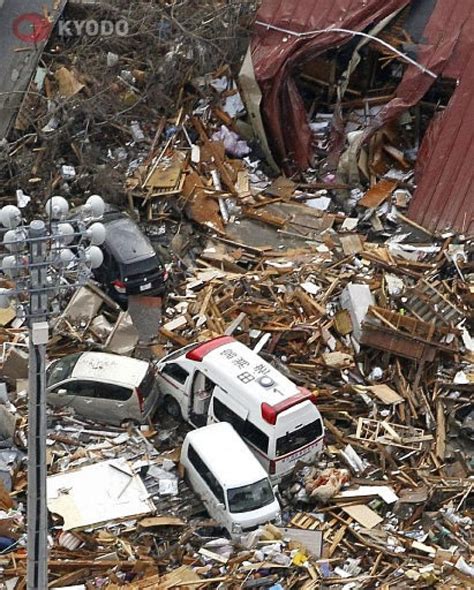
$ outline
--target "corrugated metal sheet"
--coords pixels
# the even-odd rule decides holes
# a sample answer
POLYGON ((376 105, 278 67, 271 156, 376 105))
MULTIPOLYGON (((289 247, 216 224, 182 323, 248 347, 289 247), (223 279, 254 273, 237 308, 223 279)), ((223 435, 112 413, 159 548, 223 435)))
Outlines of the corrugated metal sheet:
MULTIPOLYGON (((423 2, 431 14, 423 34, 423 43, 418 46, 417 61, 442 77, 458 79, 459 83, 445 112, 433 120, 426 134, 420 151, 416 172, 418 185, 408 214, 417 222, 434 231, 450 228, 469 233, 474 232, 474 166, 470 164, 474 148, 474 126, 469 123, 474 106, 474 58, 471 58, 474 39, 474 2, 460 2, 456 0, 347 0, 263 0, 256 20, 284 29, 300 32, 318 30, 335 27, 361 31, 403 7, 423 2)), ((252 45, 252 56, 257 80, 262 90, 262 114, 274 156, 283 167, 289 170, 293 164, 302 170, 309 166, 311 154, 311 138, 302 101, 291 73, 297 65, 349 40, 349 35, 331 32, 304 38, 295 37, 257 25, 252 45)), ((421 100, 435 80, 412 65, 407 67, 394 99, 387 104, 367 133, 367 138, 378 128, 421 100)))

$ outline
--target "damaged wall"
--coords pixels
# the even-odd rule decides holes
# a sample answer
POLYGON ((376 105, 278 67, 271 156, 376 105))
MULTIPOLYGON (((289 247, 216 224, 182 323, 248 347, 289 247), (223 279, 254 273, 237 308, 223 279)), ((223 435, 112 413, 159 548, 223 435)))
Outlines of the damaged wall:
MULTIPOLYGON (((416 171, 417 188, 409 213, 414 220, 434 231, 449 228, 468 233, 474 230, 474 200, 471 195, 473 180, 469 162, 474 130, 462 123, 472 101, 472 76, 473 62, 470 58, 474 24, 474 6, 452 0, 433 2, 429 0, 420 9, 428 21, 423 34, 424 43, 416 45, 418 62, 443 78, 458 80, 458 85, 445 112, 432 120, 421 146, 416 171)), ((273 153, 280 164, 288 171, 308 168, 311 158, 311 135, 303 102, 292 74, 296 67, 330 49, 348 42, 351 37, 342 33, 322 33, 303 38, 265 28, 261 23, 297 32, 306 32, 333 27, 362 31, 396 11, 411 4, 409 0, 393 0, 385 2, 373 0, 363 3, 344 0, 336 4, 323 0, 294 3, 264 0, 258 14, 252 48, 252 56, 257 80, 262 90, 262 112, 273 153)), ((427 73, 408 64, 394 98, 382 109, 365 134, 366 139, 377 129, 420 101, 436 80, 427 73)))

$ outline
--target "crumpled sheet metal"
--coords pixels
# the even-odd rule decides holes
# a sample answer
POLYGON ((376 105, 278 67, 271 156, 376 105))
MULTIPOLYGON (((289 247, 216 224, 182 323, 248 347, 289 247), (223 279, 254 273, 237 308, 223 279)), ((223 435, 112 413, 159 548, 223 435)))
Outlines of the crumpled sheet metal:
MULTIPOLYGON (((298 38, 276 31, 266 29, 258 24, 254 28, 255 35, 252 42, 252 56, 256 77, 263 93, 262 111, 270 143, 275 157, 282 166, 289 169, 293 161, 299 169, 306 169, 310 164, 311 150, 311 135, 302 99, 291 75, 292 70, 301 63, 315 57, 333 47, 339 46, 351 40, 351 35, 336 33, 323 33, 310 38, 298 38)), ((331 26, 341 28, 362 31, 372 23, 382 20, 393 12, 409 4, 409 0, 369 0, 363 3, 356 0, 340 0, 336 2, 329 0, 303 0, 299 2, 272 0, 264 0, 256 17, 258 21, 289 30, 301 32, 324 29, 331 26)))
MULTIPOLYGON (((419 45, 416 61, 440 76, 460 80, 445 113, 433 119, 422 143, 416 169, 417 188, 409 210, 410 217, 431 230, 453 229, 468 234, 474 232, 474 200, 471 193, 474 183, 470 162, 474 143, 474 127, 462 123, 472 111, 471 101, 474 75, 474 62, 471 58, 471 48, 474 37, 474 5, 453 0, 438 0, 434 5, 423 34, 424 43, 419 45)), ((291 74, 294 67, 332 48, 348 42, 351 37, 340 33, 325 33, 309 38, 297 38, 256 25, 252 45, 252 57, 257 80, 262 90, 262 112, 270 145, 279 164, 288 172, 306 169, 310 164, 311 152, 311 135, 303 103, 291 74)), ((256 20, 286 29, 301 32, 327 28, 331 26, 361 31, 395 11, 414 3, 409 0, 369 0, 363 4, 354 0, 340 0, 336 3, 326 0, 307 0, 296 3, 288 1, 263 0, 256 20)), ((413 65, 408 67, 393 99, 380 111, 379 115, 365 134, 365 140, 379 128, 419 102, 436 80, 413 65)))

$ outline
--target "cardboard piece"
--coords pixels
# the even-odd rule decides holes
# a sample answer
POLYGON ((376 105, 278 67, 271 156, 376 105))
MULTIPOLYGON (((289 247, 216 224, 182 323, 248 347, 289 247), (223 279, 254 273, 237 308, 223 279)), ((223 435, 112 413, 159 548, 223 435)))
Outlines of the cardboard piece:
POLYGON ((64 520, 63 530, 83 529, 89 526, 123 520, 152 512, 155 507, 140 477, 133 472, 127 461, 123 459, 114 459, 94 464, 48 477, 47 482, 47 504, 50 511, 60 515, 64 520))
POLYGON ((284 537, 301 544, 313 558, 320 559, 322 555, 323 537, 323 532, 320 530, 316 530, 292 528, 280 528, 279 530, 282 532, 284 537))
POLYGON ((382 522, 383 522, 383 518, 378 515, 377 513, 367 506, 363 504, 357 504, 355 505, 342 507, 342 510, 365 528, 370 529, 375 527, 382 522))

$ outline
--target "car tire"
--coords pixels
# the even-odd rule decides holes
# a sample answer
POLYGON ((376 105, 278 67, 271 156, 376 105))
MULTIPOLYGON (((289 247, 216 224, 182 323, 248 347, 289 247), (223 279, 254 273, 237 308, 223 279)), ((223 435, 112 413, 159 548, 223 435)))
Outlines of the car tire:
POLYGON ((179 420, 177 419, 182 419, 181 409, 179 403, 175 399, 170 396, 167 396, 164 401, 165 409, 168 414, 173 418, 179 420))

